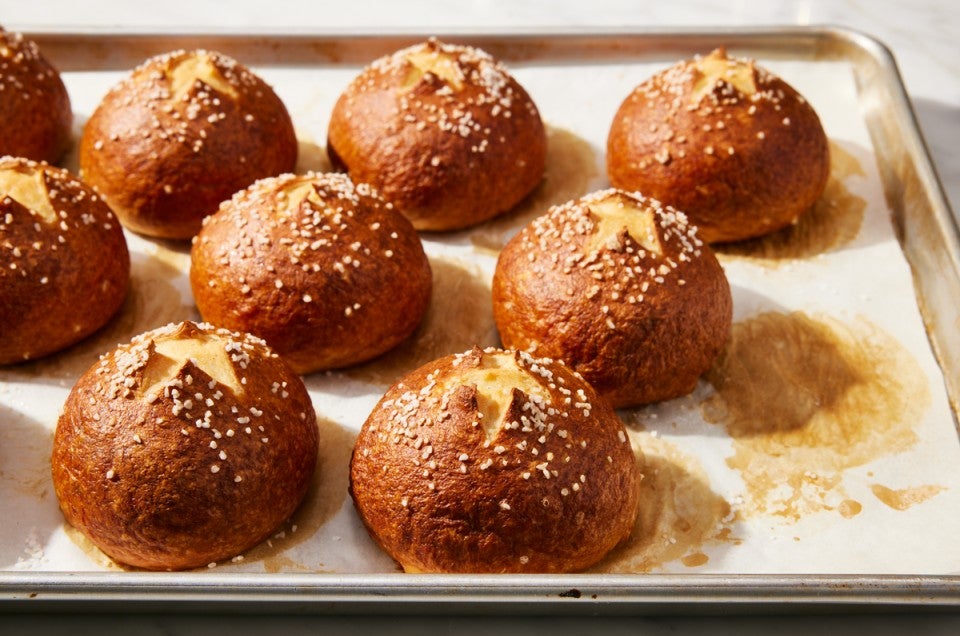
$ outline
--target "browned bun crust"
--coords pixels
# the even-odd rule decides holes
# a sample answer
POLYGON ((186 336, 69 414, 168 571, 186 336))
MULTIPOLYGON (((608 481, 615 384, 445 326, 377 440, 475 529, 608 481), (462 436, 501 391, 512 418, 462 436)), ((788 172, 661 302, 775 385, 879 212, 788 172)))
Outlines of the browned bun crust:
POLYGON ((247 331, 262 337, 300 373, 352 365, 379 355, 401 343, 419 324, 429 304, 432 282, 430 266, 417 233, 406 218, 396 212, 369 185, 354 185, 345 174, 306 174, 264 179, 238 193, 206 220, 192 247, 190 278, 196 304, 205 320, 231 329, 247 331))
POLYGON ((739 240, 763 235, 791 224, 820 198, 829 176, 829 143, 815 110, 800 94, 780 78, 756 65, 752 60, 730 59, 721 48, 704 58, 683 61, 643 82, 624 100, 614 118, 607 143, 607 173, 614 188, 639 191, 685 212, 700 231, 701 239, 711 243, 739 240))
POLYGON ((200 50, 172 52, 148 59, 108 92, 85 126, 79 147, 82 177, 100 191, 128 229, 161 238, 186 239, 198 232, 203 217, 215 211, 221 202, 258 179, 294 170, 297 154, 297 142, 290 117, 282 101, 265 82, 236 61, 219 53, 200 50))
POLYGON ((578 376, 558 362, 534 358, 523 352, 476 350, 442 358, 413 371, 386 392, 361 429, 352 455, 350 491, 362 520, 377 542, 408 572, 569 572, 588 568, 629 535, 637 514, 641 473, 622 424, 612 409, 578 376))
POLYGON ((318 432, 312 404, 300 378, 258 338, 187 322, 155 329, 110 352, 80 378, 67 399, 55 433, 52 461, 54 487, 66 519, 115 561, 153 570, 178 570, 201 566, 237 555, 265 539, 291 515, 304 497, 317 461, 318 432))
POLYGON ((701 242, 683 213, 637 194, 607 189, 554 208, 528 225, 505 246, 498 259, 492 286, 495 320, 504 346, 566 361, 616 407, 649 403, 681 396, 693 391, 700 375, 708 369, 729 336, 732 318, 732 300, 728 281, 712 250, 701 242))
POLYGON ((356 182, 370 183, 410 219, 417 230, 450 230, 468 227, 512 209, 538 184, 544 173, 547 136, 535 104, 507 70, 484 51, 465 46, 442 43, 432 39, 373 62, 347 88, 334 106, 328 130, 328 151, 335 166, 344 167, 356 182))
POLYGON ((25 39, 22 34, 4 31, 0 26, 0 120, 2 127, 0 138, 0 156, 9 155, 53 163, 59 160, 70 144, 73 115, 69 96, 58 71, 42 54, 35 42, 25 39))
POLYGON ((94 191, 62 169, 20 158, 2 157, 0 163, 0 275, 0 364, 14 363, 47 355, 77 342, 103 326, 120 309, 127 292, 130 274, 130 258, 122 228, 110 209, 94 191))

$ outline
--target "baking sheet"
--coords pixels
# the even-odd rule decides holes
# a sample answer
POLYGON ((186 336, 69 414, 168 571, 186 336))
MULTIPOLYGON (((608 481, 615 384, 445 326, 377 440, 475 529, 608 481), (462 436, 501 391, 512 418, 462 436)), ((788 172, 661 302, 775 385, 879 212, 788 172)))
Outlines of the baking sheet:
MULTIPOLYGON (((53 358, 0 371, 0 499, 7 521, 0 530, 0 586, 12 599, 42 588, 41 598, 137 598, 162 602, 180 589, 209 603, 229 600, 216 590, 265 601, 294 583, 314 600, 392 598, 493 603, 483 585, 515 587, 516 598, 540 605, 545 590, 577 591, 559 598, 612 600, 631 606, 663 602, 657 585, 685 584, 688 601, 708 604, 726 589, 735 602, 806 598, 796 574, 834 601, 959 602, 960 553, 953 540, 960 526, 960 452, 950 390, 949 364, 956 350, 928 325, 960 320, 929 280, 944 273, 948 283, 960 268, 930 269, 906 258, 941 244, 939 262, 956 263, 956 227, 945 227, 922 153, 873 142, 905 115, 895 99, 875 103, 877 87, 863 82, 884 60, 857 47, 851 34, 811 30, 759 33, 540 35, 460 35, 500 56, 535 99, 551 132, 546 184, 510 218, 448 236, 423 235, 435 272, 435 300, 426 324, 413 341, 384 359, 357 369, 305 378, 321 420, 321 462, 314 490, 299 513, 267 543, 211 571, 170 575, 122 571, 63 524, 49 478, 49 454, 57 413, 76 377, 116 342, 171 320, 197 317, 187 285, 188 247, 128 235, 133 256, 133 291, 121 315, 99 335, 53 358), (632 541, 589 573, 559 577, 470 578, 395 575, 395 565, 367 538, 346 495, 346 468, 353 437, 381 393, 402 371, 442 354, 497 342, 489 305, 489 284, 498 245, 546 206, 606 186, 602 161, 607 127, 618 104, 638 82, 677 59, 724 43, 782 75, 815 105, 832 143, 834 174, 821 208, 789 236, 720 253, 734 292, 735 324, 730 364, 720 365, 692 396, 621 414, 646 458, 644 508, 632 541), (791 368, 790 382, 766 386, 778 399, 759 400, 742 379, 770 378, 769 359, 791 368), (924 236, 908 230, 914 217, 935 227, 924 236), (812 396, 821 403, 805 411, 789 407, 812 396), (782 430, 758 430, 758 420, 775 420, 782 430)), ((335 99, 363 63, 425 36, 297 37, 48 34, 40 43, 64 72, 80 127, 107 89, 146 56, 182 46, 222 49, 246 63, 273 85, 291 112, 301 141, 301 168, 323 169, 326 121, 335 99)), ((872 78, 895 98, 900 93, 890 74, 872 78)), ((917 132, 900 128, 909 145, 917 132)))

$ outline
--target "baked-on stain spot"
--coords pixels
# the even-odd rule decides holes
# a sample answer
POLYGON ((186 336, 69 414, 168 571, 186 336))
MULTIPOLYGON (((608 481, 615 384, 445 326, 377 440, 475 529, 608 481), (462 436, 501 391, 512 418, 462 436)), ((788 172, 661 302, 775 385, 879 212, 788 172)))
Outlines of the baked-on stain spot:
MULTIPOLYGON (((240 556, 240 564, 262 561, 265 572, 300 572, 323 573, 322 564, 315 565, 298 562, 285 553, 290 548, 309 538, 341 508, 346 498, 349 479, 349 464, 356 433, 323 418, 318 418, 319 436, 319 450, 316 470, 310 486, 299 508, 272 535, 240 556)), ((88 557, 96 565, 107 570, 146 571, 139 568, 117 562, 103 552, 84 534, 65 521, 63 525, 66 534, 88 557)), ((226 559, 218 565, 225 566, 231 565, 231 559, 226 559)), ((209 566, 200 566, 196 570, 206 570, 209 566)))
POLYGON ((551 206, 559 205, 580 197, 589 191, 591 181, 599 175, 596 154, 588 142, 575 134, 562 128, 547 126, 547 151, 544 178, 534 190, 510 212, 471 229, 469 237, 474 247, 483 251, 498 253, 512 236, 532 220, 546 213, 551 206))
POLYGON ((196 320, 200 317, 191 301, 186 302, 173 282, 182 276, 184 270, 170 263, 181 259, 177 253, 158 247, 157 255, 132 254, 131 279, 127 295, 118 313, 101 329, 82 341, 60 352, 11 368, 31 377, 66 381, 72 384, 105 353, 120 344, 129 342, 136 335, 167 324, 184 320, 196 320))
POLYGON ((726 463, 741 474, 747 489, 742 511, 746 514, 773 514, 795 522, 805 514, 835 509, 846 497, 842 487, 843 471, 907 449, 918 440, 912 424, 920 419, 931 401, 924 374, 912 356, 895 339, 865 319, 849 325, 825 316, 815 318, 798 311, 790 314, 770 312, 733 325, 730 341, 706 376, 716 391, 700 406, 706 421, 723 425, 733 440, 734 453, 726 463))
POLYGON ((297 131, 298 149, 297 162, 294 170, 296 174, 304 174, 308 172, 327 173, 332 171, 332 167, 328 157, 326 148, 318 144, 300 131, 297 131))
POLYGON ((423 320, 414 333, 397 347, 371 362, 343 371, 349 377, 374 384, 391 385, 408 372, 442 356, 463 352, 476 345, 482 348, 499 344, 492 309, 490 285, 477 266, 468 263, 439 258, 431 258, 433 284, 431 301, 423 320))
POLYGON ((935 496, 945 489, 941 486, 929 485, 894 490, 879 484, 871 484, 870 487, 873 494, 882 502, 889 507, 899 511, 904 511, 935 496))
POLYGON ((862 505, 856 501, 851 499, 843 500, 838 507, 838 512, 845 518, 852 518, 859 514, 862 510, 862 505))
POLYGON ((708 556, 701 552, 695 552, 681 558, 681 562, 688 567, 699 567, 705 565, 709 560, 708 556))
POLYGON ((858 235, 865 215, 866 200, 851 193, 845 185, 845 180, 852 176, 861 176, 865 174, 858 160, 837 143, 830 141, 830 176, 820 199, 793 224, 773 233, 753 239, 732 243, 714 245, 715 250, 722 256, 735 256, 758 260, 772 265, 782 260, 806 258, 822 254, 851 242, 858 235))
POLYGON ((641 483, 640 508, 634 528, 628 539, 592 568, 592 572, 613 573, 649 572, 678 559, 690 568, 702 565, 708 560, 702 549, 707 545, 738 544, 739 540, 732 537, 732 524, 737 520, 729 503, 711 489, 705 472, 694 459, 684 454, 671 443, 628 425, 627 430, 643 476, 641 483))

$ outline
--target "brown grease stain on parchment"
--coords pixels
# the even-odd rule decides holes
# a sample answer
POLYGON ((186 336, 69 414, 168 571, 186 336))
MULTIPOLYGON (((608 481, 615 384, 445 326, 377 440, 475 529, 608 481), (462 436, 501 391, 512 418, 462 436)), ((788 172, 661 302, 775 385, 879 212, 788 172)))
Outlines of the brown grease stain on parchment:
POLYGON ((588 142, 575 134, 562 128, 547 126, 547 151, 544 177, 540 184, 516 207, 508 213, 469 230, 469 237, 475 248, 493 253, 499 252, 512 235, 534 219, 546 213, 551 206, 562 204, 585 195, 591 181, 599 175, 596 154, 588 142))
POLYGON ((716 392, 701 405, 706 421, 723 425, 733 439, 734 454, 726 463, 740 473, 746 485, 746 499, 737 509, 746 514, 769 514, 792 522, 809 513, 833 510, 848 518, 859 513, 859 502, 849 502, 842 485, 844 471, 908 449, 918 440, 912 425, 921 418, 931 399, 924 374, 912 356, 895 339, 864 319, 849 325, 828 317, 813 317, 801 312, 786 314, 771 311, 734 325, 728 345, 706 376, 716 392))
POLYGON ((717 252, 725 256, 735 256, 759 260, 767 264, 774 264, 778 261, 810 257, 825 253, 850 242, 858 235, 865 215, 866 201, 850 192, 843 181, 854 175, 861 176, 865 174, 858 160, 836 143, 830 142, 830 176, 820 199, 793 224, 776 232, 760 237, 739 242, 713 245, 717 252))
POLYGON ((642 472, 640 507, 635 525, 629 538, 605 557, 600 563, 592 568, 592 572, 615 573, 649 572, 678 559, 687 567, 701 567, 710 559, 703 551, 706 546, 724 543, 739 544, 740 540, 732 537, 732 525, 737 520, 728 502, 710 488, 707 476, 695 459, 683 453, 673 444, 643 431, 635 430, 635 424, 628 424, 627 429, 642 472))
POLYGON ((695 552, 681 558, 681 562, 688 567, 698 567, 706 564, 709 560, 708 556, 701 552, 695 552))
POLYGON ((183 276, 189 261, 189 251, 185 254, 157 243, 153 255, 134 255, 131 267, 131 277, 127 295, 119 311, 104 327, 79 343, 62 351, 29 363, 13 367, 16 371, 47 380, 60 380, 72 383, 105 353, 129 341, 136 335, 166 324, 183 320, 197 320, 199 316, 191 301, 182 297, 173 282, 183 276))
MULTIPOLYGON (((312 537, 320 527, 336 514, 347 498, 349 479, 349 464, 356 433, 324 418, 318 418, 319 438, 319 449, 317 465, 311 484, 300 506, 289 519, 282 524, 273 535, 241 555, 223 561, 220 565, 227 565, 232 562, 247 563, 262 561, 265 572, 297 572, 324 573, 323 563, 304 563, 296 561, 285 553, 290 548, 312 537)), ((64 522, 65 533, 88 557, 96 565, 107 570, 144 571, 115 561, 99 549, 88 537, 68 523, 64 522)), ((203 571, 210 567, 196 568, 203 571)))
POLYGON ((435 257, 431 262, 433 281, 431 302, 423 320, 414 333, 397 347, 372 362, 343 371, 348 377, 375 384, 391 385, 408 372, 442 356, 463 352, 475 346, 485 347, 498 345, 498 338, 493 315, 490 285, 476 265, 435 257))
POLYGON ((840 504, 837 508, 838 512, 845 518, 851 518, 859 514, 862 510, 862 504, 855 500, 847 499, 840 503, 840 504))
POLYGON ((922 503, 935 496, 945 489, 943 486, 927 485, 896 490, 888 488, 879 484, 870 484, 871 491, 879 500, 889 507, 899 511, 904 511, 917 504, 922 503))

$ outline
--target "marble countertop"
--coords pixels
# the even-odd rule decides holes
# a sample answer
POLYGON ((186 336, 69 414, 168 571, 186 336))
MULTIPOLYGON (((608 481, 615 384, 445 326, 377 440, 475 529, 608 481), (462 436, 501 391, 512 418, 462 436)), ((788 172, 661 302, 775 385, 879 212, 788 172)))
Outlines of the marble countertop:
MULTIPOLYGON (((837 25, 859 30, 883 42, 893 51, 932 159, 955 215, 960 207, 960 67, 957 44, 960 39, 960 6, 953 0, 873 0, 787 0, 776 2, 747 2, 743 0, 674 0, 666 3, 637 0, 466 0, 461 2, 352 0, 348 2, 293 0, 266 3, 261 0, 234 0, 229 3, 176 0, 148 3, 125 0, 46 0, 39 2, 0 0, 0 23, 9 30, 84 30, 297 31, 405 30, 436 31, 556 28, 691 28, 806 25, 837 25)), ((662 618, 522 618, 494 617, 481 622, 467 617, 400 619, 393 617, 278 617, 182 616, 168 614, 144 616, 0 616, 0 631, 14 634, 36 629, 43 633, 97 634, 128 633, 134 628, 142 634, 221 633, 234 635, 259 632, 314 633, 422 633, 427 632, 468 634, 549 632, 557 635, 602 632, 609 634, 682 634, 706 630, 748 634, 779 630, 788 634, 824 629, 839 633, 900 634, 910 629, 935 634, 960 634, 960 615, 909 616, 759 617, 728 619, 680 617, 662 618)))

